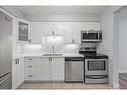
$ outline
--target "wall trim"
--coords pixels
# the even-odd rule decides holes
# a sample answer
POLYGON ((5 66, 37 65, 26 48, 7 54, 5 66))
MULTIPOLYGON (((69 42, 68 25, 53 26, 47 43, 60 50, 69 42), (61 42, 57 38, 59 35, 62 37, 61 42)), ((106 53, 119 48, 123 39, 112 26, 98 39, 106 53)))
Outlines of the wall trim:
POLYGON ((115 89, 119 89, 119 83, 113 83, 113 88, 115 89))
POLYGON ((119 73, 127 73, 127 70, 119 70, 119 73))

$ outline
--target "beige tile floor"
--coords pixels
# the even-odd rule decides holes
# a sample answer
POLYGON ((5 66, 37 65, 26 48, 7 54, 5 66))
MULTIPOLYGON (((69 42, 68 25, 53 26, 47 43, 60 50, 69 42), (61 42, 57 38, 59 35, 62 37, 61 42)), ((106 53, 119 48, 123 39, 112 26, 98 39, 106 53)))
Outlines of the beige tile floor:
MULTIPOLYGON (((77 83, 24 83, 17 89, 112 89, 112 87, 107 84, 91 84, 77 83)), ((120 73, 119 76, 120 89, 127 89, 127 73, 120 73)))
POLYGON ((24 83, 17 89, 112 89, 112 87, 107 84, 91 84, 77 83, 24 83))

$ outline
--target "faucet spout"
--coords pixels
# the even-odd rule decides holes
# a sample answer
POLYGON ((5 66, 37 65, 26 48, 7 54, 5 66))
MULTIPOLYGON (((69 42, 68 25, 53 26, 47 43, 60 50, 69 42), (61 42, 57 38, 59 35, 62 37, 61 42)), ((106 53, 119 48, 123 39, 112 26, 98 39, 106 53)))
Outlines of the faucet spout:
POLYGON ((55 49, 53 44, 52 47, 52 52, 55 53, 55 49))

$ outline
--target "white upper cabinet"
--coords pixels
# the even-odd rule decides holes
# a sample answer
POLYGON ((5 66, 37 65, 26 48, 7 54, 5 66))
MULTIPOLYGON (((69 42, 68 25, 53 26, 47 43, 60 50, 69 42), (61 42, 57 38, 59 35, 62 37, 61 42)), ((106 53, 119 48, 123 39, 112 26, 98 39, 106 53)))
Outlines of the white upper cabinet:
POLYGON ((44 26, 42 22, 31 22, 31 43, 34 44, 42 44, 43 30, 44 29, 43 26, 44 26))
POLYGON ((101 30, 101 26, 100 22, 65 22, 64 28, 65 38, 66 43, 71 43, 73 38, 75 41, 75 43, 80 44, 81 42, 81 31, 84 30, 95 30, 100 31, 101 30))
POLYGON ((73 35, 73 37, 76 43, 80 44, 81 42, 81 26, 80 22, 74 22, 72 25, 73 29, 72 27, 73 35))
POLYGON ((101 26, 100 22, 81 22, 81 30, 101 30, 101 26))
POLYGON ((17 31, 17 41, 20 42, 28 42, 26 43, 31 42, 30 35, 30 22, 26 20, 19 18, 17 18, 17 23, 16 21, 17 25, 16 29, 17 31))
POLYGON ((51 35, 53 31, 54 33, 55 31, 56 36, 57 34, 60 35, 58 34, 62 35, 64 33, 64 29, 63 24, 62 22, 45 22, 44 25, 44 35, 51 35))
POLYGON ((72 23, 66 22, 65 23, 63 27, 64 27, 64 37, 65 39, 64 38, 65 43, 71 43, 73 38, 73 28, 72 23))

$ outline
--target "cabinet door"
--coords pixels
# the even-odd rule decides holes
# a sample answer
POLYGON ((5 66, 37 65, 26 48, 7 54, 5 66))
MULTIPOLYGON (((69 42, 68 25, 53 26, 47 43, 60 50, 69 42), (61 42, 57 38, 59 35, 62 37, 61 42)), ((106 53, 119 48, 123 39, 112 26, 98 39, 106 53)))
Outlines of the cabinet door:
POLYGON ((73 22, 72 25, 73 29, 72 27, 73 35, 73 39, 75 39, 75 42, 80 44, 81 42, 81 26, 80 22, 73 22))
POLYGON ((64 58, 57 58, 53 57, 52 59, 51 66, 51 81, 64 81, 64 58))
POLYGON ((20 58, 18 63, 17 70, 17 83, 19 87, 24 81, 24 58, 20 58))
POLYGON ((17 84, 17 70, 16 72, 17 68, 16 70, 17 66, 17 60, 15 60, 17 59, 13 60, 12 65, 12 88, 14 89, 18 87, 17 84))
POLYGON ((48 81, 49 83, 50 79, 50 65, 49 58, 47 56, 46 58, 42 58, 38 59, 38 80, 41 81, 48 81))
POLYGON ((73 32, 72 27, 73 29, 72 23, 66 22, 66 24, 64 26, 64 31, 65 43, 71 43, 73 38, 73 32))
POLYGON ((100 22, 82 22, 81 25, 81 30, 92 30, 90 29, 95 30, 101 30, 101 26, 100 22))
POLYGON ((17 18, 17 25, 18 23, 17 28, 17 41, 20 42, 28 42, 26 43, 30 42, 30 22, 23 19, 17 18))
POLYGON ((41 22, 31 22, 31 43, 34 44, 41 44, 42 43, 43 31, 43 23, 41 22))
POLYGON ((51 35, 54 30, 55 34, 63 34, 64 33, 64 29, 63 24, 62 22, 45 22, 44 25, 44 35, 51 35))
POLYGON ((13 68, 12 81, 13 84, 12 85, 13 88, 18 88, 24 81, 24 59, 22 58, 18 59, 17 59, 13 61, 14 63, 13 64, 13 68))

